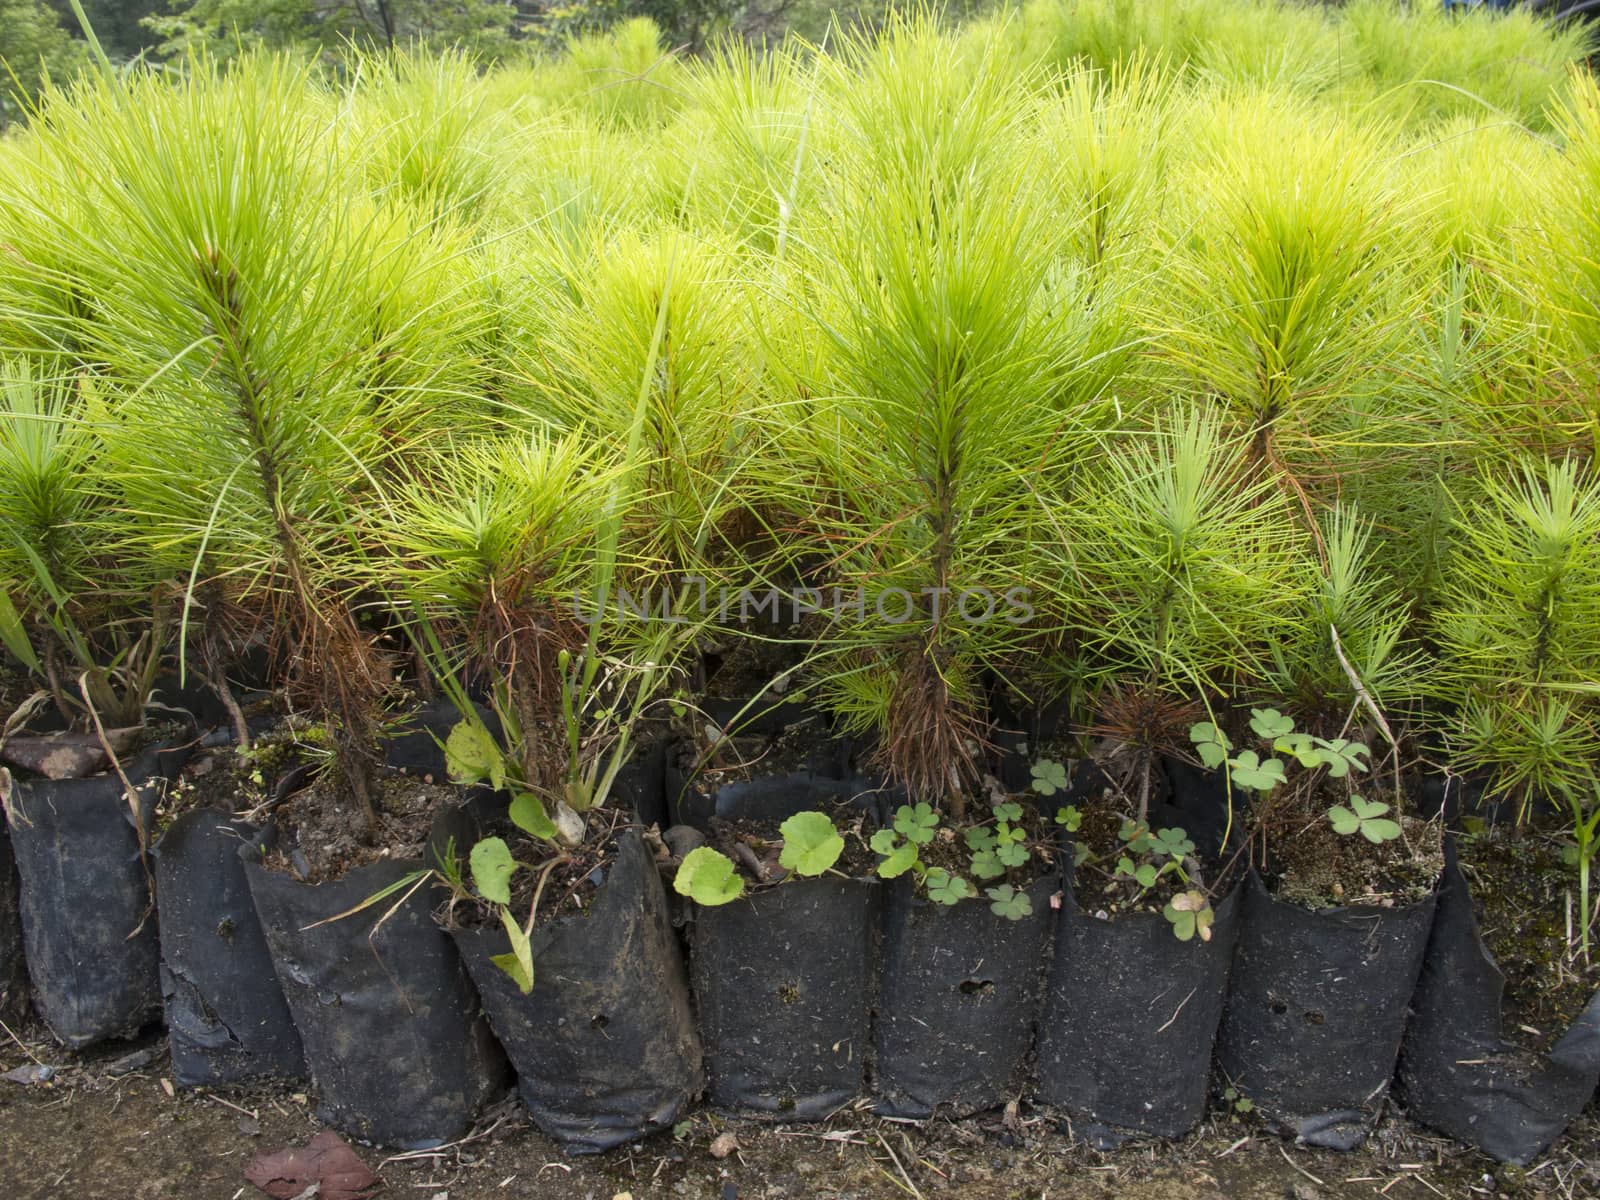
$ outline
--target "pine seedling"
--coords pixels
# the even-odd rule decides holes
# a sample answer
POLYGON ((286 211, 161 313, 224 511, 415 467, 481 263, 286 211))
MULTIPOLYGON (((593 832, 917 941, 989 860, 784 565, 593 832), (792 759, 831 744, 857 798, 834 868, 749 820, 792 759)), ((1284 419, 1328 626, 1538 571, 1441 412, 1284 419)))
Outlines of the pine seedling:
POLYGON ((372 783, 377 705, 391 678, 350 603, 361 575, 361 503, 427 412, 423 390, 390 386, 383 365, 389 334, 372 323, 389 273, 380 212, 352 190, 323 134, 321 97, 307 76, 281 62, 251 58, 224 75, 201 60, 186 75, 95 80, 39 134, 41 155, 62 178, 90 179, 79 224, 54 231, 58 242, 79 245, 75 285, 93 300, 71 330, 87 356, 102 365, 100 473, 122 512, 124 552, 186 580, 182 626, 207 621, 196 605, 209 584, 273 636, 295 690, 338 729, 339 759, 348 789, 371 829, 377 825, 372 783))
POLYGON ((805 400, 792 406, 788 443, 811 478, 807 521, 829 550, 821 579, 846 597, 861 597, 859 617, 846 613, 826 638, 839 666, 819 683, 823 700, 853 726, 878 733, 881 761, 918 801, 944 802, 959 821, 987 731, 978 676, 986 665, 1000 669, 1053 622, 1047 599, 1034 612, 1016 603, 1047 530, 1041 496, 1051 494, 1089 441, 1081 414, 1028 400, 1052 392, 1066 350, 1035 315, 1049 267, 1049 242, 1034 195, 1039 176, 1017 154, 1028 98, 997 58, 970 60, 924 24, 896 23, 876 45, 852 42, 841 59, 862 81, 845 86, 844 66, 830 81, 844 110, 827 158, 823 211, 796 238, 811 285, 809 319, 825 333, 814 376, 801 382, 805 400), (825 214, 859 214, 848 222, 825 214))
POLYGON ((1600 486, 1592 470, 1569 461, 1525 465, 1518 476, 1507 479, 1491 475, 1480 482, 1484 502, 1460 521, 1433 624, 1442 654, 1436 690, 1461 706, 1461 717, 1448 740, 1464 765, 1490 768, 1495 791, 1529 799, 1538 794, 1588 794, 1600 745, 1600 708, 1592 682, 1600 676, 1600 647, 1593 635, 1594 613, 1600 610, 1600 486))

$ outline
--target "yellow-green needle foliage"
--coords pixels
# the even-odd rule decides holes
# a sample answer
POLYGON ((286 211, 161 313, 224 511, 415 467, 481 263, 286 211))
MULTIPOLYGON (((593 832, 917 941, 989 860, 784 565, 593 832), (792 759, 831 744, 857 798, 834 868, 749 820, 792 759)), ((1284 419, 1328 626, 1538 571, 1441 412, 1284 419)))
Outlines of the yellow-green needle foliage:
POLYGON ((1600 610, 1600 484, 1593 470, 1571 461, 1525 466, 1517 477, 1489 476, 1481 482, 1482 502, 1461 513, 1433 629, 1442 650, 1437 689, 1460 706, 1460 720, 1449 730, 1451 745, 1465 763, 1491 768, 1494 789, 1526 797, 1543 793, 1587 794, 1600 752, 1600 639, 1595 638, 1595 616, 1600 610))
POLYGON ((1086 482, 1063 518, 1076 535, 1061 565, 1061 589, 1082 592, 1076 625, 1082 655, 1106 673, 1154 690, 1193 695, 1240 689, 1246 695, 1264 675, 1273 642, 1291 632, 1307 591, 1303 562, 1310 546, 1281 487, 1244 464, 1242 439, 1225 436, 1216 415, 1180 408, 1158 423, 1154 433, 1126 435, 1090 468, 1086 482))

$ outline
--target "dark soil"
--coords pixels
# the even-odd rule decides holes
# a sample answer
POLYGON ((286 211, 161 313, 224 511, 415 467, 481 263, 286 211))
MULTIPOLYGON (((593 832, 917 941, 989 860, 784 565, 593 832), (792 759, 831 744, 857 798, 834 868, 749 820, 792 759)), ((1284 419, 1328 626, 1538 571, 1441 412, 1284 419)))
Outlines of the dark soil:
MULTIPOLYGON (((1121 836, 1124 824, 1133 819, 1132 813, 1123 811, 1104 801, 1081 806, 1081 824, 1073 837, 1076 844, 1087 847, 1090 856, 1074 868, 1074 897, 1081 911, 1098 914, 1137 912, 1161 912, 1173 898, 1194 886, 1175 870, 1160 876, 1149 890, 1141 889, 1137 883, 1115 873, 1120 858, 1126 855, 1137 865, 1146 859, 1128 854, 1127 844, 1121 836)), ((1200 863, 1203 881, 1214 882, 1218 877, 1217 863, 1200 863)), ((1156 831, 1163 827, 1157 822, 1151 822, 1156 831)))
POLYGON ((25 672, 16 666, 0 651, 0 729, 16 710, 37 688, 25 672))
MULTIPOLYGON (((966 829, 986 825, 993 830, 995 823, 992 818, 986 822, 973 822, 963 826, 939 826, 932 841, 919 849, 919 861, 926 867, 943 869, 952 875, 959 875, 975 885, 981 894, 984 888, 1010 884, 1022 891, 1040 878, 1055 871, 1057 845, 1051 821, 1024 797, 1019 799, 1022 810, 1021 826, 1026 832, 1025 844, 1029 851, 1028 859, 1022 866, 1008 869, 1004 876, 980 880, 972 870, 973 853, 966 844, 966 829)), ((988 812, 988 804, 969 799, 966 811, 971 815, 988 812)))
MULTIPOLYGON (((788 873, 778 862, 784 843, 780 822, 745 819, 729 821, 713 816, 707 843, 734 861, 751 885, 756 886, 779 883, 788 873)), ((820 809, 831 819, 844 840, 844 848, 832 870, 854 878, 875 877, 877 858, 868 845, 874 826, 869 814, 854 805, 840 805, 830 809, 820 809)))
MULTIPOLYGON (((1026 1105, 1009 1123, 1000 1112, 960 1121, 902 1122, 876 1118, 861 1103, 815 1125, 730 1123, 702 1112, 674 1130, 596 1158, 564 1158, 511 1103, 491 1109, 470 1136, 436 1151, 399 1155, 357 1145, 359 1156, 382 1176, 381 1197, 462 1200, 612 1200, 626 1193, 635 1200, 883 1200, 921 1196, 973 1200, 1367 1200, 1477 1200, 1571 1200, 1600 1196, 1600 1114, 1593 1107, 1545 1157, 1527 1170, 1500 1166, 1390 1114, 1364 1149, 1348 1154, 1300 1149, 1221 1114, 1182 1142, 1133 1142, 1110 1154, 1094 1152, 1026 1105)), ((312 1095, 287 1089, 230 1089, 168 1095, 163 1083, 170 1071, 158 1042, 141 1051, 153 1060, 130 1071, 115 1065, 131 1051, 127 1044, 81 1057, 69 1056, 23 1030, 26 1048, 0 1035, 0 1072, 30 1064, 29 1051, 58 1070, 52 1083, 25 1087, 0 1080, 0 1177, 11 1200, 240 1200, 259 1195, 242 1177, 252 1156, 304 1143, 318 1131, 312 1095)))
MULTIPOLYGON (((508 818, 484 829, 484 837, 498 836, 506 840, 514 860, 523 866, 510 879, 510 910, 523 924, 538 892, 539 903, 534 922, 535 928, 568 916, 586 914, 616 850, 616 839, 628 821, 618 810, 599 808, 587 813, 588 834, 581 846, 560 851, 523 833, 508 818)), ((448 919, 466 927, 500 926, 501 920, 496 906, 472 900, 452 905, 448 919)), ((467 883, 471 882, 467 860, 471 847, 456 847, 467 883)))
POLYGON ((281 728, 256 739, 250 752, 240 755, 232 745, 210 748, 197 753, 186 763, 178 779, 167 790, 158 807, 156 822, 159 830, 185 812, 198 808, 208 808, 244 819, 261 819, 267 813, 288 773, 309 762, 307 750, 289 729, 281 728))
POLYGON ((1276 897, 1313 910, 1351 905, 1402 906, 1424 898, 1434 890, 1444 865, 1440 826, 1436 823, 1401 816, 1402 838, 1376 845, 1359 834, 1342 835, 1334 831, 1322 808, 1307 812, 1297 806, 1278 813, 1272 825, 1264 881, 1276 897))
POLYGON ((1458 837, 1458 853, 1475 902, 1482 937, 1504 975, 1503 1018, 1506 1036, 1540 1053, 1549 1050, 1600 987, 1600 946, 1596 946, 1590 964, 1581 960, 1576 929, 1578 883, 1575 869, 1563 860, 1561 841, 1531 830, 1519 831, 1505 825, 1458 837))
POLYGON ((379 779, 376 790, 380 817, 377 837, 367 840, 361 815, 353 801, 342 795, 328 771, 316 783, 292 794, 275 810, 281 835, 277 849, 265 859, 268 868, 291 873, 314 884, 340 878, 352 870, 383 859, 406 860, 422 856, 430 834, 433 817, 440 806, 460 800, 458 787, 431 784, 398 773, 379 779))
POLYGON ((701 652, 701 666, 704 694, 711 697, 730 699, 758 697, 756 708, 781 701, 788 676, 804 657, 800 643, 792 641, 770 641, 751 637, 740 631, 724 630, 716 641, 701 652))

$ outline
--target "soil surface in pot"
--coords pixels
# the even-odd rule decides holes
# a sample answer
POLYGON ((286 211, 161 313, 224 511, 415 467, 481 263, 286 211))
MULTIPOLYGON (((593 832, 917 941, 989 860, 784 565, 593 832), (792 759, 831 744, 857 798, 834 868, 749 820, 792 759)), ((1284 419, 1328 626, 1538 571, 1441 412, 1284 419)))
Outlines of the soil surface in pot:
MULTIPOLYGON (((1428 1197, 1553 1200, 1600 1195, 1600 1110, 1593 1106, 1547 1154, 1526 1170, 1502 1166, 1394 1116, 1386 1119, 1365 1147, 1349 1154, 1289 1147, 1244 1121, 1217 1112, 1192 1136, 1176 1142, 1142 1141, 1100 1154, 1025 1108, 1009 1122, 999 1111, 959 1121, 906 1123, 875 1118, 862 1104, 815 1126, 726 1122, 702 1111, 663 1134, 593 1158, 564 1158, 514 1104, 491 1108, 469 1136, 436 1151, 398 1156, 355 1144, 352 1149, 384 1180, 383 1196, 448 1197, 452 1200, 609 1200, 625 1192, 637 1200, 795 1200, 800 1197, 875 1200, 917 1195, 965 1200, 1314 1200, 1428 1197)), ((32 1027, 18 1031, 23 1044, 0 1039, 0 1073, 34 1065, 30 1051, 56 1071, 50 1083, 26 1086, 0 1081, 0 1166, 14 1200, 41 1200, 70 1195, 92 1200, 226 1200, 257 1195, 242 1175, 253 1155, 305 1144, 321 1127, 314 1119, 315 1096, 296 1087, 244 1087, 166 1094, 169 1066, 159 1042, 68 1056, 32 1027)))
POLYGON ((281 833, 276 847, 265 857, 264 866, 315 884, 337 879, 358 868, 382 860, 407 860, 422 857, 426 848, 434 814, 441 805, 459 800, 460 789, 397 774, 381 776, 374 783, 380 823, 376 836, 368 836, 358 805, 344 793, 331 772, 325 772, 317 782, 290 795, 275 811, 281 833))
POLYGON ((1376 845, 1359 834, 1341 835, 1334 830, 1321 807, 1311 810, 1294 804, 1274 808, 1268 823, 1268 858, 1261 872, 1264 883, 1275 897, 1311 910, 1360 905, 1400 907, 1425 898, 1434 890, 1444 865, 1441 830, 1437 823, 1400 816, 1403 837, 1376 845))
MULTIPOLYGON (((497 836, 505 840, 514 860, 522 866, 510 878, 510 911, 524 926, 537 892, 538 900, 534 929, 562 918, 586 914, 617 850, 616 839, 629 822, 626 814, 611 808, 598 808, 586 814, 586 837, 579 846, 557 852, 549 844, 526 835, 505 816, 484 827, 483 837, 497 836)), ((498 908, 472 899, 450 904, 446 920, 464 928, 502 927, 498 908)), ((456 846, 464 877, 470 887, 471 876, 467 861, 472 847, 456 846)), ((648 837, 647 848, 655 849, 648 837)))
MULTIPOLYGON (((1130 809, 1119 808, 1112 796, 1080 805, 1081 819, 1077 832, 1072 835, 1075 847, 1084 847, 1089 855, 1074 866, 1074 896, 1080 909, 1103 917, 1132 912, 1161 912, 1173 898, 1193 888, 1204 890, 1215 885, 1219 877, 1218 863, 1196 861, 1193 847, 1183 869, 1190 879, 1174 870, 1160 875, 1149 889, 1115 873, 1122 857, 1129 857, 1135 864, 1148 860, 1128 854, 1128 841, 1122 835, 1128 825, 1136 823, 1130 809)), ((1157 819, 1148 822, 1152 834, 1182 827, 1164 827, 1157 819)), ((1158 867, 1173 860, 1165 856, 1158 867)))
MULTIPOLYGON (((743 818, 732 820, 712 816, 706 843, 732 860, 750 885, 777 884, 789 874, 779 863, 784 845, 781 822, 743 818)), ((819 809, 831 818, 844 841, 844 848, 833 870, 854 878, 875 877, 877 858, 867 843, 874 828, 870 816, 859 807, 846 804, 819 809)))
POLYGON ((157 835, 183 813, 205 807, 254 822, 262 820, 285 784, 293 785, 292 773, 308 764, 307 748, 297 741, 293 730, 282 725, 255 739, 251 751, 241 756, 232 744, 206 749, 191 757, 172 786, 168 788, 157 807, 155 820, 157 835))
POLYGON ((1520 834, 1507 824, 1457 836, 1457 853, 1472 894, 1482 937, 1505 978, 1502 1013, 1504 1036, 1540 1054, 1549 1050, 1600 988, 1600 930, 1594 931, 1590 962, 1585 964, 1579 951, 1576 931, 1578 888, 1576 869, 1565 861, 1561 841, 1529 829, 1520 834))

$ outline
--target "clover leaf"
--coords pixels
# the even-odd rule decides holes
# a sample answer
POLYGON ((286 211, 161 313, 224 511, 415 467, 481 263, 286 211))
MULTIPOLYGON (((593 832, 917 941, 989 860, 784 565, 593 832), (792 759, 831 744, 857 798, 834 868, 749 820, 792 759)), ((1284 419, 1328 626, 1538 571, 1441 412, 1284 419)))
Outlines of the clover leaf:
POLYGON ((1282 762, 1274 757, 1262 761, 1254 751, 1245 750, 1241 752, 1231 763, 1231 775, 1234 782, 1242 787, 1261 792, 1268 792, 1287 781, 1282 762))
POLYGON ((973 855, 971 865, 972 873, 981 879, 992 879, 1002 877, 1005 873, 1005 868, 999 859, 996 852, 992 850, 983 850, 973 855))
POLYGON ((1000 886, 986 889, 986 894, 992 901, 990 908, 996 915, 1012 920, 1019 920, 1032 913, 1032 902, 1026 892, 1020 891, 1007 884, 1000 886))
POLYGON ((901 842, 893 830, 881 829, 874 833, 870 841, 870 847, 884 859, 877 865, 877 872, 881 878, 895 878, 911 869, 918 862, 918 849, 915 843, 907 841, 901 842))
POLYGON ((1031 765, 1032 789, 1042 796, 1051 796, 1067 787, 1068 778, 1065 766, 1057 761, 1042 758, 1031 765))
POLYGON ((1062 826, 1068 833, 1077 832, 1080 828, 1083 814, 1074 806, 1064 806, 1058 810, 1055 816, 1055 824, 1062 826))
POLYGON ((1202 941, 1210 941, 1215 914, 1207 898, 1199 891, 1189 890, 1175 897, 1164 907, 1163 914, 1173 927, 1174 935, 1181 941, 1190 941, 1198 934, 1202 941))
POLYGON ((1028 860, 1029 856, 1027 849, 1022 843, 1013 841, 1005 843, 997 847, 995 854, 999 861, 1007 867, 1016 868, 1023 866, 1028 860))
POLYGON ((976 895, 976 890, 967 880, 958 875, 953 875, 941 868, 930 868, 924 878, 929 899, 940 904, 953 905, 962 900, 976 895))
POLYGON ((903 805, 898 808, 893 823, 895 830, 910 841, 919 845, 925 845, 932 841, 935 830, 939 823, 939 818, 930 805, 925 802, 920 802, 914 806, 903 805))
POLYGON ((1232 748, 1232 743, 1214 723, 1204 722, 1193 725, 1190 730, 1190 737, 1203 764, 1209 768, 1215 768, 1223 764, 1232 748))
POLYGON ((1370 756, 1370 751, 1366 745, 1341 739, 1335 739, 1328 741, 1322 741, 1319 746, 1321 763, 1327 767, 1332 778, 1345 778, 1351 770, 1364 771, 1368 769, 1367 764, 1361 760, 1370 756))
POLYGON ((1329 809, 1328 818, 1335 832, 1345 836, 1358 833, 1374 845, 1400 838, 1402 832, 1400 824, 1384 815, 1389 812, 1389 804, 1366 800, 1359 796, 1351 796, 1350 807, 1336 805, 1329 809))
POLYGON ((1271 708, 1265 709, 1252 709, 1251 728, 1258 736, 1269 742, 1293 732, 1294 724, 1292 719, 1271 708))
POLYGON ((996 844, 995 832, 986 826, 975 826, 967 829, 964 836, 966 845, 969 851, 978 852, 993 849, 996 844))
POLYGON ((1165 828, 1156 832, 1154 836, 1156 844, 1153 848, 1155 852, 1165 854, 1175 860, 1181 860, 1194 853, 1195 845, 1182 828, 1165 828))

